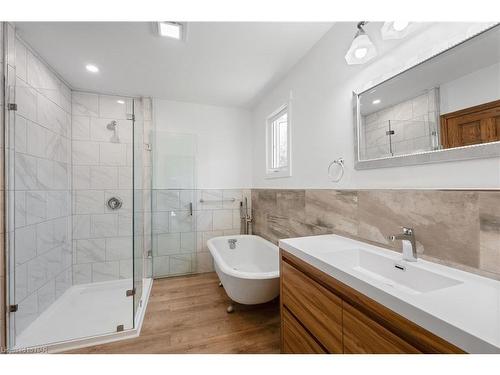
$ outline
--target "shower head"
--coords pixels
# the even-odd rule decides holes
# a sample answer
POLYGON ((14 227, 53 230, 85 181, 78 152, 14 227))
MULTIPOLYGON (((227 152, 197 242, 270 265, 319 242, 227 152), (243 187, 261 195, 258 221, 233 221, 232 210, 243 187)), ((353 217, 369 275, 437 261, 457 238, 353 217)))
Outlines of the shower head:
POLYGON ((117 125, 118 125, 116 120, 114 120, 109 123, 106 126, 107 129, 113 131, 113 135, 110 140, 113 143, 120 143, 120 140, 117 133, 117 125))

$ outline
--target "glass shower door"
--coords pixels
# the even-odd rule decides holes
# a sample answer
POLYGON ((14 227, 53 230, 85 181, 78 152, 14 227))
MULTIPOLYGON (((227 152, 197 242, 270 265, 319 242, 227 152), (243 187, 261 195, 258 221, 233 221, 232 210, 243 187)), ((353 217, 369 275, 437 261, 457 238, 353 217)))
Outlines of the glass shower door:
POLYGON ((197 237, 196 226, 197 217, 196 212, 197 207, 196 176, 196 136, 191 134, 183 134, 156 130, 155 136, 153 180, 153 206, 152 210, 153 244, 153 276, 157 278, 191 273, 195 271, 196 263, 197 237))

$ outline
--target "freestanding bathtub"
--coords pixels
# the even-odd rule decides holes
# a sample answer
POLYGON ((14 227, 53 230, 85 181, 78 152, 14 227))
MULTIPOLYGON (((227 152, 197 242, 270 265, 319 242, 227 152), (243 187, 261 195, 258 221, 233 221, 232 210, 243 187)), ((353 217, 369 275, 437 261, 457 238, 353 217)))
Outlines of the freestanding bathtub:
MULTIPOLYGON (((277 246, 259 236, 251 235, 236 235, 232 236, 224 236, 213 238, 207 241, 207 245, 214 260, 214 266, 223 287, 230 298, 237 303, 248 305, 264 303, 272 300, 279 295, 279 251, 277 246), (232 241, 235 245, 233 250, 229 247, 232 241)), ((229 306, 228 312, 232 312, 233 308, 229 306)))

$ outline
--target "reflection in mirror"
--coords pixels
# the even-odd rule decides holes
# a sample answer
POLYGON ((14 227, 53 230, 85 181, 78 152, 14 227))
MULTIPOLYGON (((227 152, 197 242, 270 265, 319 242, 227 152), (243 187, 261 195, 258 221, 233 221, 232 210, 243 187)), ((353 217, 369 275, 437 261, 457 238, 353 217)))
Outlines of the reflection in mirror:
POLYGON ((440 150, 469 146, 500 141, 500 27, 497 26, 476 36, 358 95, 358 157, 360 161, 424 153, 430 153, 440 150))
MULTIPOLYGON (((421 93, 415 97, 396 104, 391 105, 379 110, 371 111, 362 116, 362 133, 361 142, 364 142, 364 147, 361 147, 361 159, 372 159, 419 152, 435 150, 439 147, 438 132, 437 126, 438 122, 437 100, 439 93, 439 88, 434 88, 421 93)), ((371 104, 372 108, 382 104, 380 99, 374 99, 371 104)))

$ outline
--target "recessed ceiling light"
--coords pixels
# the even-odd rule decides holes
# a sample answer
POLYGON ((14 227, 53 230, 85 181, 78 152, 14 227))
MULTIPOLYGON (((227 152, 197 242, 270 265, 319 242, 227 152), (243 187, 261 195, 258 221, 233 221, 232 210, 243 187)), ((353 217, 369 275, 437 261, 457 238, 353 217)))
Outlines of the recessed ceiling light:
POLYGON ((408 27, 409 23, 408 21, 394 21, 392 27, 393 25, 394 30, 398 31, 402 31, 403 30, 407 27, 408 27))
POLYGON ((164 21, 162 22, 158 22, 158 31, 159 35, 163 37, 167 37, 175 39, 180 40, 184 38, 185 31, 184 28, 184 24, 177 22, 170 22, 164 21))
POLYGON ((95 73, 99 72, 99 68, 95 65, 91 64, 87 64, 86 67, 87 71, 94 73, 95 73))
POLYGON ((381 103, 381 100, 379 99, 375 99, 377 100, 373 100, 372 104, 376 105, 377 104, 381 103))
POLYGON ((121 100, 117 100, 117 103, 120 104, 125 104, 125 101, 121 100))

